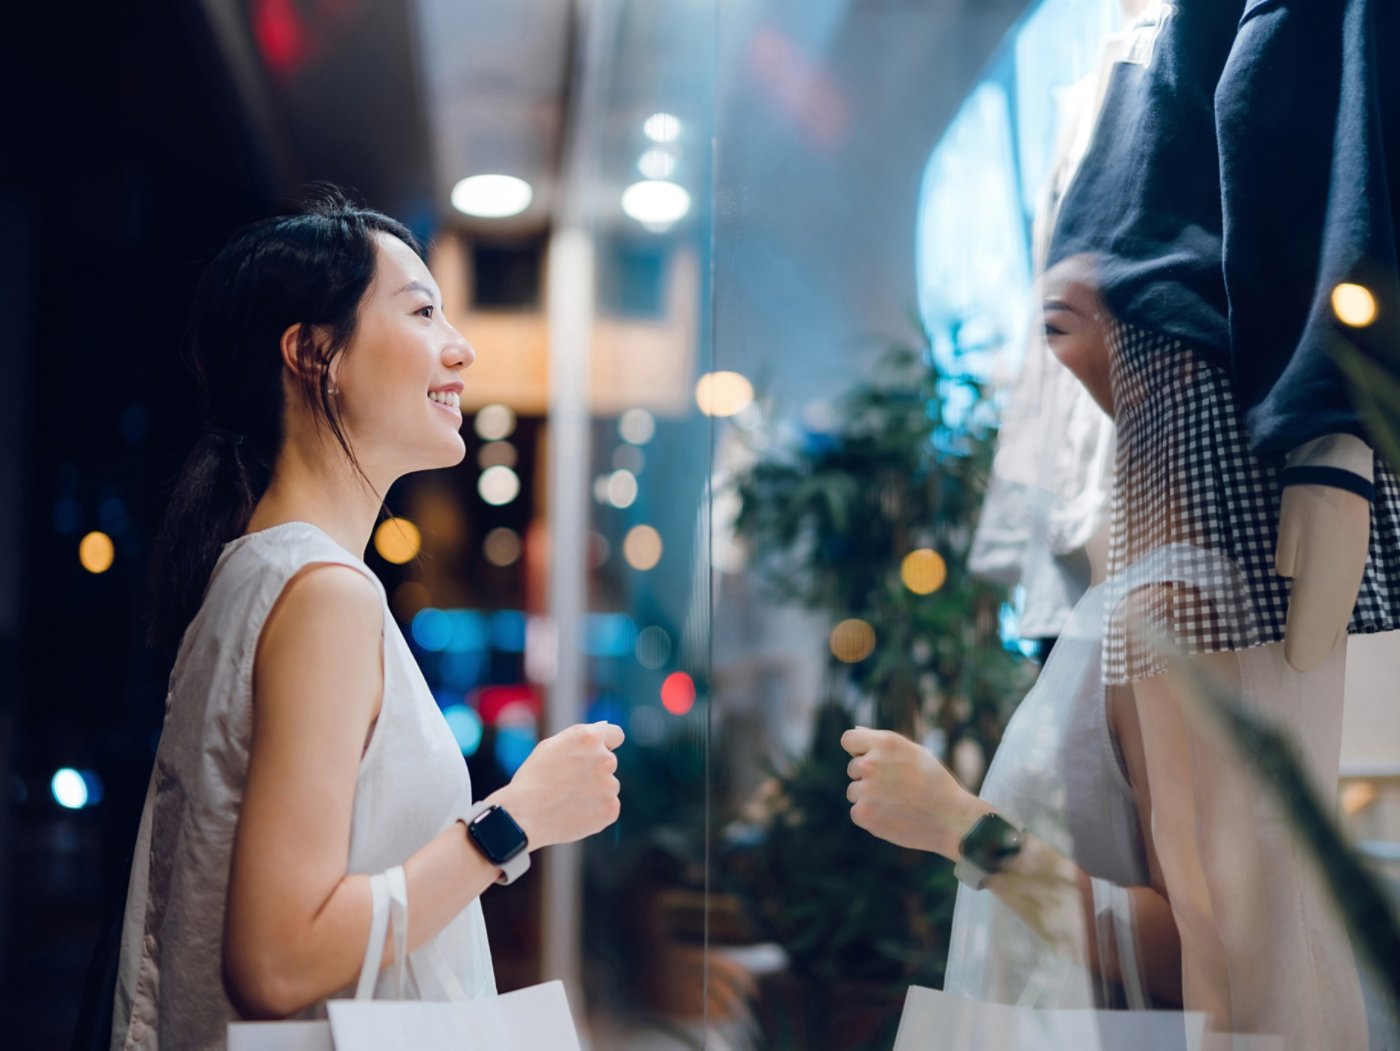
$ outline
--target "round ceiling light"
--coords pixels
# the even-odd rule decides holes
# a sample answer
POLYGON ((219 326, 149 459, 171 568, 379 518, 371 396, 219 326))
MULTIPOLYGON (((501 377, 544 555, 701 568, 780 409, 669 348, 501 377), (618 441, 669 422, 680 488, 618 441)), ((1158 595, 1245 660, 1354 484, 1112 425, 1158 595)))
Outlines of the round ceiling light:
POLYGON ((644 180, 633 184, 624 191, 621 201, 623 211, 632 219, 648 225, 665 225, 675 222, 687 214, 690 208, 690 196, 685 189, 674 183, 661 180, 644 180))
POLYGON ((503 218, 516 215, 528 208, 533 198, 533 192, 530 184, 516 177, 499 174, 481 174, 462 179, 452 188, 451 203, 459 211, 468 215, 485 218, 503 218))
POLYGON ((674 115, 663 112, 653 114, 646 119, 643 125, 644 134, 654 142, 663 143, 673 142, 679 137, 681 129, 680 121, 674 115))

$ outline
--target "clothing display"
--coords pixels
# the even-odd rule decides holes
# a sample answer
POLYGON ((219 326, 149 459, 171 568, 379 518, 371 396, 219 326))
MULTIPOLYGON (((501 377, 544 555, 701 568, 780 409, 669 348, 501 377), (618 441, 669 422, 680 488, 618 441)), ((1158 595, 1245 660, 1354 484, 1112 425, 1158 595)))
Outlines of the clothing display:
MULTIPOLYGON (((1280 510, 1279 463, 1252 454, 1227 376, 1220 367, 1174 338, 1117 324, 1110 334, 1110 358, 1119 437, 1117 452, 1117 498, 1112 511, 1108 571, 1114 589, 1106 631, 1105 681, 1124 684, 1164 673, 1167 659, 1156 642, 1164 638, 1185 653, 1234 651, 1283 640, 1292 582, 1275 572, 1275 558, 1280 510), (1140 591, 1130 606, 1126 604, 1124 569, 1149 558, 1161 560, 1178 543, 1225 556, 1245 583, 1241 589, 1216 580, 1209 599, 1197 589, 1156 587, 1140 591)), ((1400 628, 1396 599, 1400 586, 1400 484, 1391 470, 1378 460, 1375 465, 1369 556, 1349 631, 1370 633, 1400 628)), ((1167 579, 1171 566, 1149 567, 1148 574, 1167 579)))
MULTIPOLYGON (((184 634, 171 677, 164 726, 143 813, 128 892, 115 1003, 112 1048, 222 1048, 227 1023, 239 1018, 225 991, 222 973, 222 939, 231 856, 251 747, 253 662, 264 623, 289 581, 309 565, 336 564, 352 567, 372 581, 383 602, 383 689, 381 710, 357 772, 346 873, 375 875, 400 863, 470 810, 471 784, 461 753, 388 606, 382 585, 366 564, 310 523, 289 522, 238 538, 223 547, 198 613, 184 634)), ((426 944, 408 955, 406 997, 438 1000, 494 994, 494 976, 480 902, 475 900, 426 944)), ((376 996, 388 995, 392 974, 384 973, 376 996)), ((299 1017, 325 1017, 324 1002, 299 1017)))
POLYGON ((1293 3, 1283 0, 1178 0, 1154 5, 1133 31, 1135 44, 1115 69, 1088 156, 1063 203, 1050 250, 1049 265, 1082 253, 1095 256, 1103 301, 1117 321, 1179 340, 1230 375, 1253 451, 1279 455, 1322 434, 1364 434, 1344 381, 1326 348, 1346 335, 1331 315, 1330 294, 1339 282, 1360 282, 1372 291, 1381 309, 1366 338, 1393 344, 1399 326, 1394 216, 1400 213, 1400 168, 1393 155, 1400 132, 1400 72, 1378 58, 1383 42, 1400 39, 1400 6, 1383 0, 1331 0, 1325 3, 1293 3))

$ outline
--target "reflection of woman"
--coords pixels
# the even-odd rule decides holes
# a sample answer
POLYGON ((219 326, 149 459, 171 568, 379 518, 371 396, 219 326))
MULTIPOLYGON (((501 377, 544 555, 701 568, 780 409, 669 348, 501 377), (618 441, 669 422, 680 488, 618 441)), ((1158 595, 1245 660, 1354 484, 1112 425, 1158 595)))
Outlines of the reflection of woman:
MULTIPOLYGON (((1099 581, 1079 602, 1032 690, 1017 709, 977 797, 967 791, 929 751, 897 734, 860 729, 848 732, 842 743, 853 756, 850 764, 852 820, 883 839, 957 860, 965 884, 958 896, 945 990, 978 999, 1038 1007, 1142 1006, 1180 1003, 1180 946, 1155 849, 1143 830, 1150 825, 1150 800, 1138 717, 1128 690, 1106 691, 1102 681, 1102 623, 1106 586, 1099 581), (966 852, 975 852, 982 871, 970 870, 966 852)), ((1113 411, 1107 380, 1104 310, 1085 274, 1064 267, 1046 278, 1046 343, 1107 412, 1113 411)), ((1104 550, 1101 536, 1088 545, 1094 578, 1101 582, 1104 550)))
POLYGON ((542 743, 508 786, 475 808, 463 758, 388 610, 382 587, 361 559, 387 488, 406 472, 456 465, 463 457, 458 375, 475 353, 442 315, 441 297, 413 236, 399 223, 328 193, 299 214, 258 223, 235 238, 212 264, 197 295, 192 322, 195 365, 210 402, 209 425, 182 468, 153 560, 153 636, 181 641, 130 881, 114 1015, 113 1048, 221 1047, 231 1019, 312 1013, 356 976, 370 940, 372 879, 401 867, 407 890, 407 995, 432 1000, 492 993, 494 981, 478 897, 494 882, 520 874, 532 848, 587 836, 618 816, 614 726, 575 727, 542 743))

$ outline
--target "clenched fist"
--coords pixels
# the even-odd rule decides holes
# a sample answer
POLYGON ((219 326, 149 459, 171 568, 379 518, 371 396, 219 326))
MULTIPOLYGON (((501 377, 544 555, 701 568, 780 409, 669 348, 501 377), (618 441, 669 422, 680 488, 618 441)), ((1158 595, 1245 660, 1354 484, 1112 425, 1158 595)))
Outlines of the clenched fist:
POLYGON ((557 843, 570 842, 596 833, 616 821, 620 813, 620 783, 615 775, 618 764, 614 751, 625 739, 621 728, 611 723, 577 724, 539 743, 508 785, 491 796, 492 801, 504 807, 524 830, 531 850, 557 843))
POLYGON ((853 757, 847 769, 851 782, 847 792, 853 823, 880 838, 904 847, 934 852, 955 860, 959 857, 959 841, 979 816, 992 809, 962 787, 948 769, 925 748, 896 733, 859 727, 844 732, 840 745, 853 757))

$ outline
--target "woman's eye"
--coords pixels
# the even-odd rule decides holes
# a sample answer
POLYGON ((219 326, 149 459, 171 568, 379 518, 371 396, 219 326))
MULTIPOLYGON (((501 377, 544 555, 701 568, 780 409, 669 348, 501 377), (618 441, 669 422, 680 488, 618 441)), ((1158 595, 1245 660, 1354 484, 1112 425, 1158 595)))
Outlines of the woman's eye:
POLYGON ((435 309, 433 305, 426 305, 418 309, 416 313, 421 316, 431 319, 435 309))

